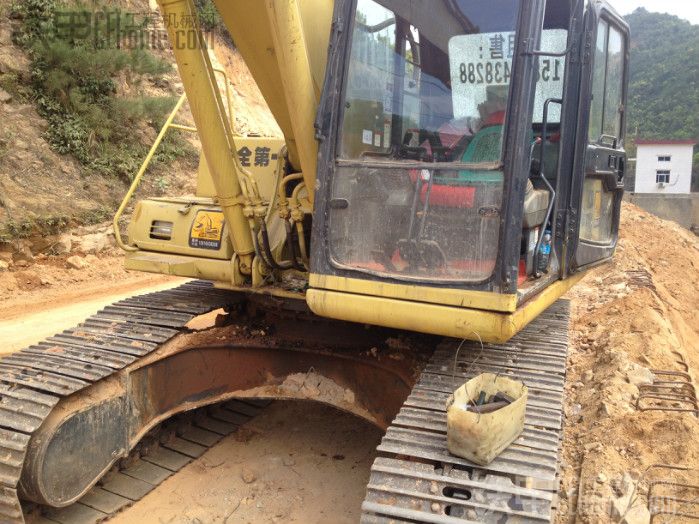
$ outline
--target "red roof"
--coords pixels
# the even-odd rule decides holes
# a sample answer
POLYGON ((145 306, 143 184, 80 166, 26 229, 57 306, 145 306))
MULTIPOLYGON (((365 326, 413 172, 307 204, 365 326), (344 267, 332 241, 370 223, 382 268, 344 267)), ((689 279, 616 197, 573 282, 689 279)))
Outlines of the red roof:
POLYGON ((696 145, 696 140, 689 139, 685 140, 667 140, 645 139, 637 139, 635 143, 638 145, 696 145))

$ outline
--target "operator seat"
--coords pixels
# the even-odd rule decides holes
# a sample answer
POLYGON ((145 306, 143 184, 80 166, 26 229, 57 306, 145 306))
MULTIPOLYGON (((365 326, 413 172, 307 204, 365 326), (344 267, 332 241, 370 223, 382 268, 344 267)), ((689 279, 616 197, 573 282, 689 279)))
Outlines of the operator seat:
MULTIPOLYGON (((490 188, 499 189, 502 183, 502 172, 493 170, 463 170, 456 172, 442 172, 436 175, 430 194, 429 205, 444 208, 473 208, 478 200, 476 192, 479 187, 486 191, 490 188)), ((505 111, 497 111, 489 116, 484 122, 480 130, 472 137, 461 158, 463 163, 498 163, 500 158, 505 111)), ((529 180, 525 191, 524 214, 524 228, 528 229, 542 225, 550 196, 548 190, 536 188, 529 180)), ((428 184, 422 184, 420 198, 423 205, 427 197, 428 184)), ((462 141, 454 141, 455 149, 462 141)))

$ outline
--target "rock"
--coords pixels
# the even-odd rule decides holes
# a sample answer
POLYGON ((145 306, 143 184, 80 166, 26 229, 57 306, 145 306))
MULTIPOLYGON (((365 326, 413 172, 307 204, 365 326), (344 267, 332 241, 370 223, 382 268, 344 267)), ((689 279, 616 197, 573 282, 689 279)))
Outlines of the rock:
POLYGON ((0 272, 9 270, 9 263, 5 262, 4 260, 0 260, 0 272))
POLYGON ((611 510, 611 515, 614 522, 618 522, 622 524, 649 524, 651 520, 651 515, 647 507, 641 499, 637 498, 633 502, 634 492, 634 483, 632 478, 626 473, 622 482, 626 483, 623 495, 612 501, 611 510))
POLYGON ((609 417, 612 413, 612 409, 609 403, 605 401, 602 401, 597 411, 598 416, 605 417, 609 417))
POLYGON ((354 404, 355 402, 355 396, 354 392, 350 389, 345 389, 343 395, 343 401, 349 404, 354 404))
POLYGON ((73 243, 70 235, 65 234, 59 236, 54 243, 51 248, 51 252, 56 255, 62 255, 67 254, 71 252, 73 243))
POLYGON ((594 378, 594 374, 592 370, 586 370, 583 375, 582 378, 582 382, 587 383, 591 382, 594 378))
POLYGON ((100 259, 96 256, 92 254, 89 254, 85 256, 85 261, 89 263, 87 264, 93 264, 99 262, 100 259))
POLYGON ((8 93, 4 89, 0 88, 0 103, 8 103, 12 101, 12 97, 13 96, 8 93))
POLYGON ((629 383, 635 386, 649 385, 653 384, 654 380, 654 376, 652 372, 648 369, 644 367, 640 366, 633 366, 627 373, 626 378, 629 383))
POLYGON ((612 500, 611 513, 614 522, 618 522, 628 524, 649 524, 651 516, 647 507, 639 498, 633 500, 636 489, 635 482, 629 473, 625 473, 622 478, 612 482, 611 486, 617 498, 612 500))
POLYGON ((295 460, 291 457, 285 457, 282 462, 283 462, 284 466, 290 467, 295 465, 296 464, 295 460))
POLYGON ((649 524, 651 520, 651 515, 649 509, 641 502, 637 502, 626 514, 626 515, 622 521, 622 524, 649 524))
POLYGON ((614 492, 617 497, 623 497, 628 495, 632 491, 634 484, 633 478, 628 473, 624 473, 623 477, 615 479, 611 482, 611 486, 614 492))
POLYGON ((80 270, 78 269, 83 269, 89 266, 89 264, 86 260, 79 256, 72 256, 66 260, 66 263, 69 268, 80 270))
POLYGON ((596 480, 597 483, 602 484, 606 483, 608 479, 607 480, 607 476, 604 473, 600 472, 597 477, 596 480))
POLYGON ((241 477, 243 481, 247 484, 251 484, 252 483, 257 479, 256 474, 249 468, 250 467, 244 466, 241 473, 241 477))
POLYGON ((23 244, 18 250, 13 253, 13 259, 16 263, 24 261, 25 262, 31 262, 34 260, 34 256, 29 246, 30 245, 23 244))
POLYGON ((622 496, 612 501, 611 506, 611 516, 614 522, 620 522, 621 518, 626 513, 629 498, 622 496))
POLYGON ((106 232, 95 233, 89 234, 76 238, 75 242, 77 250, 85 254, 96 254, 112 246, 113 238, 106 232))
POLYGON ((565 414, 567 418, 573 418, 579 416, 582 411, 582 407, 581 404, 577 403, 569 406, 566 406, 565 410, 565 414))

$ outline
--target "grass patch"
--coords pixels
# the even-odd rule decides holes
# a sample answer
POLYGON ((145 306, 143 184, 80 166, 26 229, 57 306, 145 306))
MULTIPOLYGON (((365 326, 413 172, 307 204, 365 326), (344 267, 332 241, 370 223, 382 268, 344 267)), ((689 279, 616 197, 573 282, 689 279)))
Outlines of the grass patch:
POLYGON ((201 30, 207 32, 217 33, 226 40, 231 47, 234 47, 234 41, 216 7, 212 0, 194 0, 198 19, 201 30))
POLYGON ((27 84, 25 80, 17 73, 13 72, 9 72, 4 74, 0 74, 0 87, 10 94, 17 101, 21 103, 26 103, 32 100, 32 89, 27 84))
MULTIPOLYGON (((158 131, 177 100, 172 96, 147 96, 143 88, 146 83, 158 84, 172 69, 171 65, 141 47, 126 45, 133 40, 134 31, 145 30, 149 21, 116 8, 78 4, 65 4, 56 0, 24 0, 13 5, 12 16, 18 20, 18 29, 14 34, 14 41, 28 51, 32 64, 30 88, 39 112, 48 122, 47 141, 57 153, 71 155, 92 172, 129 181, 137 171, 151 144, 142 138, 148 127, 158 131), (117 94, 121 85, 128 86, 129 96, 117 94)), ((170 139, 170 154, 158 155, 155 162, 169 162, 188 151, 181 138, 175 136, 170 139)))
POLYGON ((0 226, 0 243, 10 242, 20 239, 26 239, 39 236, 48 236, 60 234, 70 226, 100 224, 112 219, 114 211, 108 207, 103 206, 84 211, 72 215, 58 214, 26 218, 21 220, 10 219, 0 226))

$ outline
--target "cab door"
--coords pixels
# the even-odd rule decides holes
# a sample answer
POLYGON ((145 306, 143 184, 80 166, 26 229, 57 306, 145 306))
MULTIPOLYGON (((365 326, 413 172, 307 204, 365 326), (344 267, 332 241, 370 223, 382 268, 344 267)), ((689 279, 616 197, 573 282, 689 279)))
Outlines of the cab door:
POLYGON ((626 165, 625 138, 625 115, 628 74, 629 29, 625 22, 605 2, 594 2, 589 5, 585 23, 586 27, 581 88, 578 136, 582 138, 577 157, 575 172, 576 176, 571 195, 577 232, 575 236, 573 264, 576 269, 606 260, 613 255, 617 242, 626 165))

